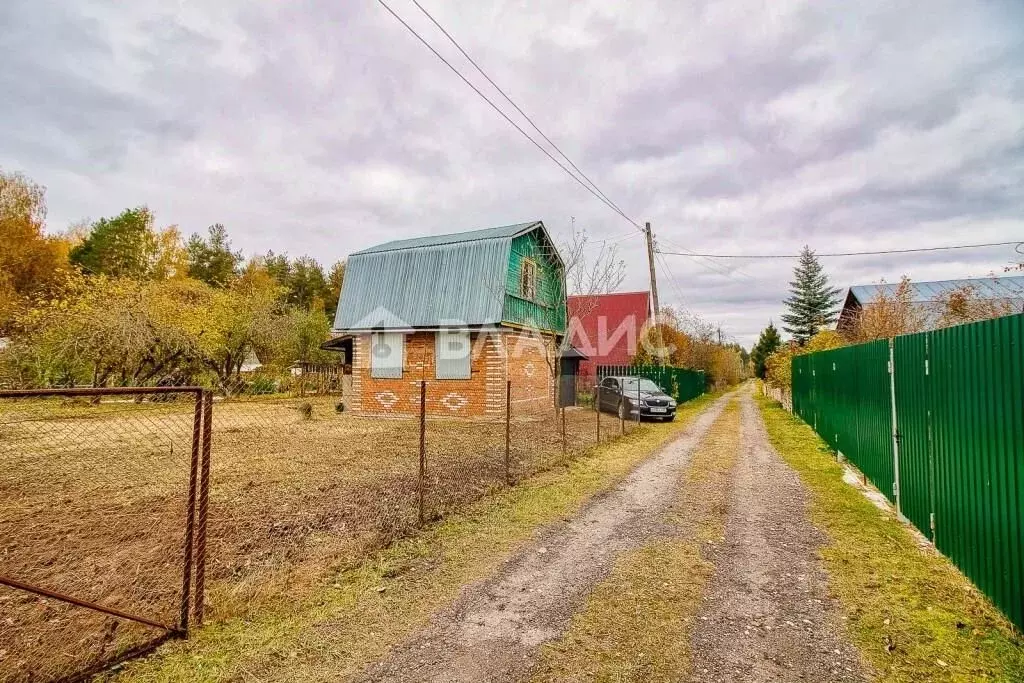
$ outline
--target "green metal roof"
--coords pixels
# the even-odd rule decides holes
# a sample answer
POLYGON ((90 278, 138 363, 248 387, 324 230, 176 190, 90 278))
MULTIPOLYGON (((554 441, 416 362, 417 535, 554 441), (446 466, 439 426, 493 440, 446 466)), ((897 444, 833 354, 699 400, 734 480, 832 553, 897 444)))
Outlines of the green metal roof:
POLYGON ((535 221, 481 230, 394 241, 352 253, 347 262, 343 287, 334 324, 334 330, 399 329, 462 326, 496 325, 502 321, 506 287, 506 277, 513 238, 537 229, 545 230, 542 222, 535 221))
POLYGON ((352 253, 352 256, 371 253, 445 245, 484 240, 511 238, 528 232, 537 226, 542 224, 538 221, 530 222, 464 232, 439 235, 433 235, 389 242, 352 253))

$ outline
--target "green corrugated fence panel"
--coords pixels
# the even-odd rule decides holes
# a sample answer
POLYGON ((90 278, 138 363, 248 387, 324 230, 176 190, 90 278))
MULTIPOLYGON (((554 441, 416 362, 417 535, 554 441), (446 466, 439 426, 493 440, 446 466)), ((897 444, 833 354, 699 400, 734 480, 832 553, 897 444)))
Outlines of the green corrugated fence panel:
POLYGON ((1016 315, 930 332, 928 345, 932 446, 932 484, 935 519, 934 539, 938 549, 953 560, 1018 626, 1024 626, 1024 366, 1024 315, 1016 315))
MULTIPOLYGON (((1024 314, 899 337, 892 341, 899 444, 899 486, 901 512, 936 544, 1017 626, 1024 626, 1024 314)), ((794 412, 814 428, 825 441, 842 452, 887 496, 893 497, 894 457, 892 446, 892 413, 887 340, 794 357, 792 391, 794 412)))
POLYGON ((930 514, 933 509, 932 490, 932 462, 930 445, 929 410, 930 379, 927 373, 929 332, 898 337, 894 339, 895 390, 897 398, 897 420, 899 439, 901 511, 923 533, 931 539, 930 514))
POLYGON ((793 357, 793 379, 794 410, 834 449, 840 452, 863 472, 879 490, 892 500, 894 479, 891 434, 891 412, 888 369, 888 342, 884 340, 793 357))
POLYGON ((705 393, 705 376, 703 372, 694 370, 669 366, 638 366, 616 365, 602 365, 597 367, 597 375, 599 379, 610 375, 631 376, 638 376, 647 378, 654 382, 667 393, 671 395, 680 403, 691 400, 705 393))
POLYGON ((895 501, 895 481, 892 430, 892 413, 889 368, 889 343, 886 339, 850 347, 854 352, 848 371, 850 386, 857 386, 857 399, 852 409, 856 414, 855 443, 855 464, 890 501, 895 501))

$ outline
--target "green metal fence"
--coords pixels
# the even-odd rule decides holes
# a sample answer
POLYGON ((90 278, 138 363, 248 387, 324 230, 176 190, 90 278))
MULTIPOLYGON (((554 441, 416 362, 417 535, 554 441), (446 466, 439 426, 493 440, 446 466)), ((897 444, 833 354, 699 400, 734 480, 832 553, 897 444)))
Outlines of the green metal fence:
POLYGON ((1015 624, 1024 628, 1024 315, 1017 315, 796 357, 793 361, 793 411, 814 428, 822 438, 860 468, 871 481, 896 504, 898 511, 935 543, 1015 624))
POLYGON ((693 370, 668 366, 628 365, 598 365, 597 370, 598 380, 608 376, 636 376, 648 378, 680 403, 693 399, 705 393, 706 380, 704 372, 693 370))
POLYGON ((895 486, 889 375, 888 371, 889 347, 887 340, 793 357, 793 410, 816 430, 828 444, 856 465, 890 500, 894 500, 895 486))

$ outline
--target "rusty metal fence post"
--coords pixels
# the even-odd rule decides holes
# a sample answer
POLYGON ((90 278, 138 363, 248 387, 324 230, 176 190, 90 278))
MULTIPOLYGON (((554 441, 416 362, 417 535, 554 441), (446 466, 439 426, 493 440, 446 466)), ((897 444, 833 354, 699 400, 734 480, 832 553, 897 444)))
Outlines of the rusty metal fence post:
POLYGON ((510 432, 511 412, 511 380, 506 380, 505 425, 505 447, 504 456, 505 480, 507 485, 512 485, 510 446, 511 436, 510 432))
POLYGON ((426 381, 421 381, 420 386, 419 455, 418 496, 418 519, 421 526, 425 523, 425 495, 426 481, 425 482, 426 471, 426 381))
POLYGON ((627 404, 624 400, 620 405, 619 415, 620 429, 620 436, 625 435, 625 414, 623 409, 627 404))
POLYGON ((202 448, 200 478, 199 482, 195 561, 195 586, 194 619, 197 626, 202 624, 205 604, 205 575, 210 469, 212 434, 212 412, 213 408, 212 391, 205 390, 201 398, 203 409, 202 448))
POLYGON ((182 632, 188 635, 191 604, 192 574, 193 566, 193 546, 194 542, 198 476, 201 450, 205 392, 199 391, 194 396, 194 404, 188 495, 184 547, 184 562, 182 592, 179 621, 182 632))
POLYGON ((567 454, 566 428, 565 413, 565 408, 563 405, 560 410, 560 422, 562 455, 564 459, 567 454))

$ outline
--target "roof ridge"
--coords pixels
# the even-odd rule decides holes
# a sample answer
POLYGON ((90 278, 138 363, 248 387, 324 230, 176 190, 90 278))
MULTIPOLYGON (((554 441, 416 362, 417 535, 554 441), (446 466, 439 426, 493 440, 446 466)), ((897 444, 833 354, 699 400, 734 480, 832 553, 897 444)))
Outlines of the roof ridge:
POLYGON ((387 241, 352 253, 351 256, 367 253, 378 253, 410 249, 423 248, 496 239, 506 239, 531 230, 537 226, 544 224, 539 220, 447 233, 420 236, 387 241))
POLYGON ((634 291, 587 294, 578 294, 568 295, 569 298, 597 297, 608 296, 631 295, 640 295, 638 294, 650 295, 650 290, 636 290, 634 291))
MULTIPOLYGON (((910 279, 910 285, 937 284, 941 284, 963 282, 973 282, 989 280, 1024 280, 1024 274, 1018 275, 1011 275, 995 275, 967 278, 952 278, 940 280, 916 280, 910 279)), ((899 286, 900 281, 891 281, 863 284, 850 285, 849 288, 860 287, 876 287, 899 286)))

